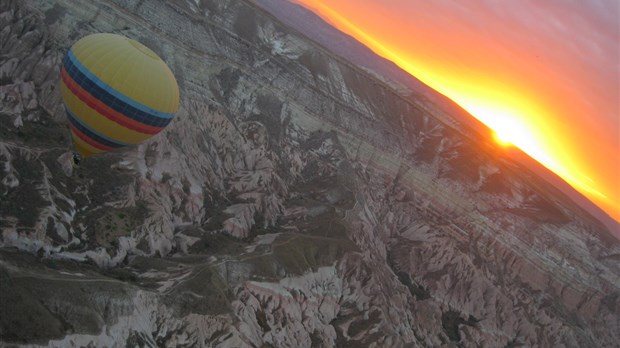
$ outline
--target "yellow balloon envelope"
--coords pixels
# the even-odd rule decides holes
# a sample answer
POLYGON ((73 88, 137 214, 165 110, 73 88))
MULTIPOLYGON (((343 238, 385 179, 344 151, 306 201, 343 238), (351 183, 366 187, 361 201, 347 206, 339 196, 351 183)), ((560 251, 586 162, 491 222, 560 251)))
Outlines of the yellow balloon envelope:
POLYGON ((67 53, 63 61, 61 71, 61 90, 75 148, 84 157, 122 147, 139 143, 163 130, 171 121, 179 106, 179 89, 174 76, 164 61, 150 49, 136 41, 119 35, 102 33, 89 35, 76 42, 67 53))

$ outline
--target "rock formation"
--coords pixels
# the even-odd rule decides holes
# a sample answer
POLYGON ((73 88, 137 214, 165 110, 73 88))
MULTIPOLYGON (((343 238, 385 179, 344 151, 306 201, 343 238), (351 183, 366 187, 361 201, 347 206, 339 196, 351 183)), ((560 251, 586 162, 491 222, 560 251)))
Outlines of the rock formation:
POLYGON ((0 293, 0 342, 9 345, 50 346, 375 347, 512 347, 521 346, 611 347, 620 342, 620 243, 607 228, 556 189, 496 147, 484 132, 466 125, 445 111, 450 109, 413 88, 404 92, 385 78, 338 57, 280 22, 253 2, 233 0, 189 1, 92 0, 78 3, 68 0, 8 0, 0 2, 0 293), (92 32, 115 32, 141 41, 163 57, 175 73, 182 92, 182 108, 168 129, 141 145, 87 159, 71 177, 64 175, 57 159, 72 146, 58 89, 60 60, 74 41, 92 32))

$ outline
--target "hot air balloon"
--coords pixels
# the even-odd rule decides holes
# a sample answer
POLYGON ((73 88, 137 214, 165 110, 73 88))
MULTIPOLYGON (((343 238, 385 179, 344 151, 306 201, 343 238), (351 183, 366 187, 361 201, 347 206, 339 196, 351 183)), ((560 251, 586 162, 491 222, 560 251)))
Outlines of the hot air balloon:
POLYGON ((179 107, 179 90, 174 75, 164 61, 150 49, 136 41, 116 34, 99 33, 83 37, 72 46, 63 59, 61 71, 61 91, 74 146, 73 163, 77 165, 80 159, 126 146, 137 144, 159 133, 170 123, 179 107))

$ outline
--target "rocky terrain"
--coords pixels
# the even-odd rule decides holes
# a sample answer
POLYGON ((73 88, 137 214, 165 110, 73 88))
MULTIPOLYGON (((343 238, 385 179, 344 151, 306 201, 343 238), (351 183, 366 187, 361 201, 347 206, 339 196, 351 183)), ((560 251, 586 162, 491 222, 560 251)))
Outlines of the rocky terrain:
POLYGON ((343 60, 286 26, 252 2, 236 0, 190 1, 94 0, 79 3, 69 0, 3 0, 0 5, 0 342, 5 346, 216 347, 515 347, 519 346, 614 347, 620 340, 620 243, 610 230, 491 141, 488 133, 467 127, 446 112, 449 108, 430 101, 413 88, 405 92, 377 74, 343 60), (59 64, 65 52, 78 38, 93 32, 115 32, 141 41, 162 56, 176 75, 183 102, 176 118, 165 131, 141 145, 87 159, 71 177, 64 176, 58 159, 72 147, 59 92, 59 64))

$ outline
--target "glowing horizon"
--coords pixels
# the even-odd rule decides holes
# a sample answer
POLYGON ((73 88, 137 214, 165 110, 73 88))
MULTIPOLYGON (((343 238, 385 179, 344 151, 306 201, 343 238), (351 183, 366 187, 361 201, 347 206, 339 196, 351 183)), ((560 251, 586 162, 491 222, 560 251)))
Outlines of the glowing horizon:
MULTIPOLYGON (((387 4, 376 2, 313 0, 293 0, 315 13, 343 32, 352 36, 381 56, 389 60, 434 89, 450 98, 494 131, 503 145, 510 142, 558 175, 615 219, 620 222, 620 170, 618 110, 613 104, 614 88, 612 80, 611 91, 598 86, 589 66, 576 58, 566 59, 563 45, 554 44, 547 50, 544 34, 529 41, 528 33, 519 36, 504 28, 496 34, 488 29, 510 19, 488 18, 489 23, 459 21, 459 17, 451 16, 450 11, 460 14, 472 8, 452 10, 458 5, 438 1, 418 3, 413 11, 397 0, 389 0, 387 4), (612 116, 602 115, 600 124, 587 115, 595 115, 603 110, 612 116), (532 53, 532 47, 546 47, 532 53), (511 41, 503 40, 507 35, 512 35, 511 41), (459 34, 448 32, 448 27, 459 34), (586 84, 592 91, 581 86, 586 84), (595 103, 602 101, 603 107, 595 103)), ((473 6, 482 18, 490 17, 489 9, 473 6)), ((556 7, 544 11, 559 11, 556 7)))

